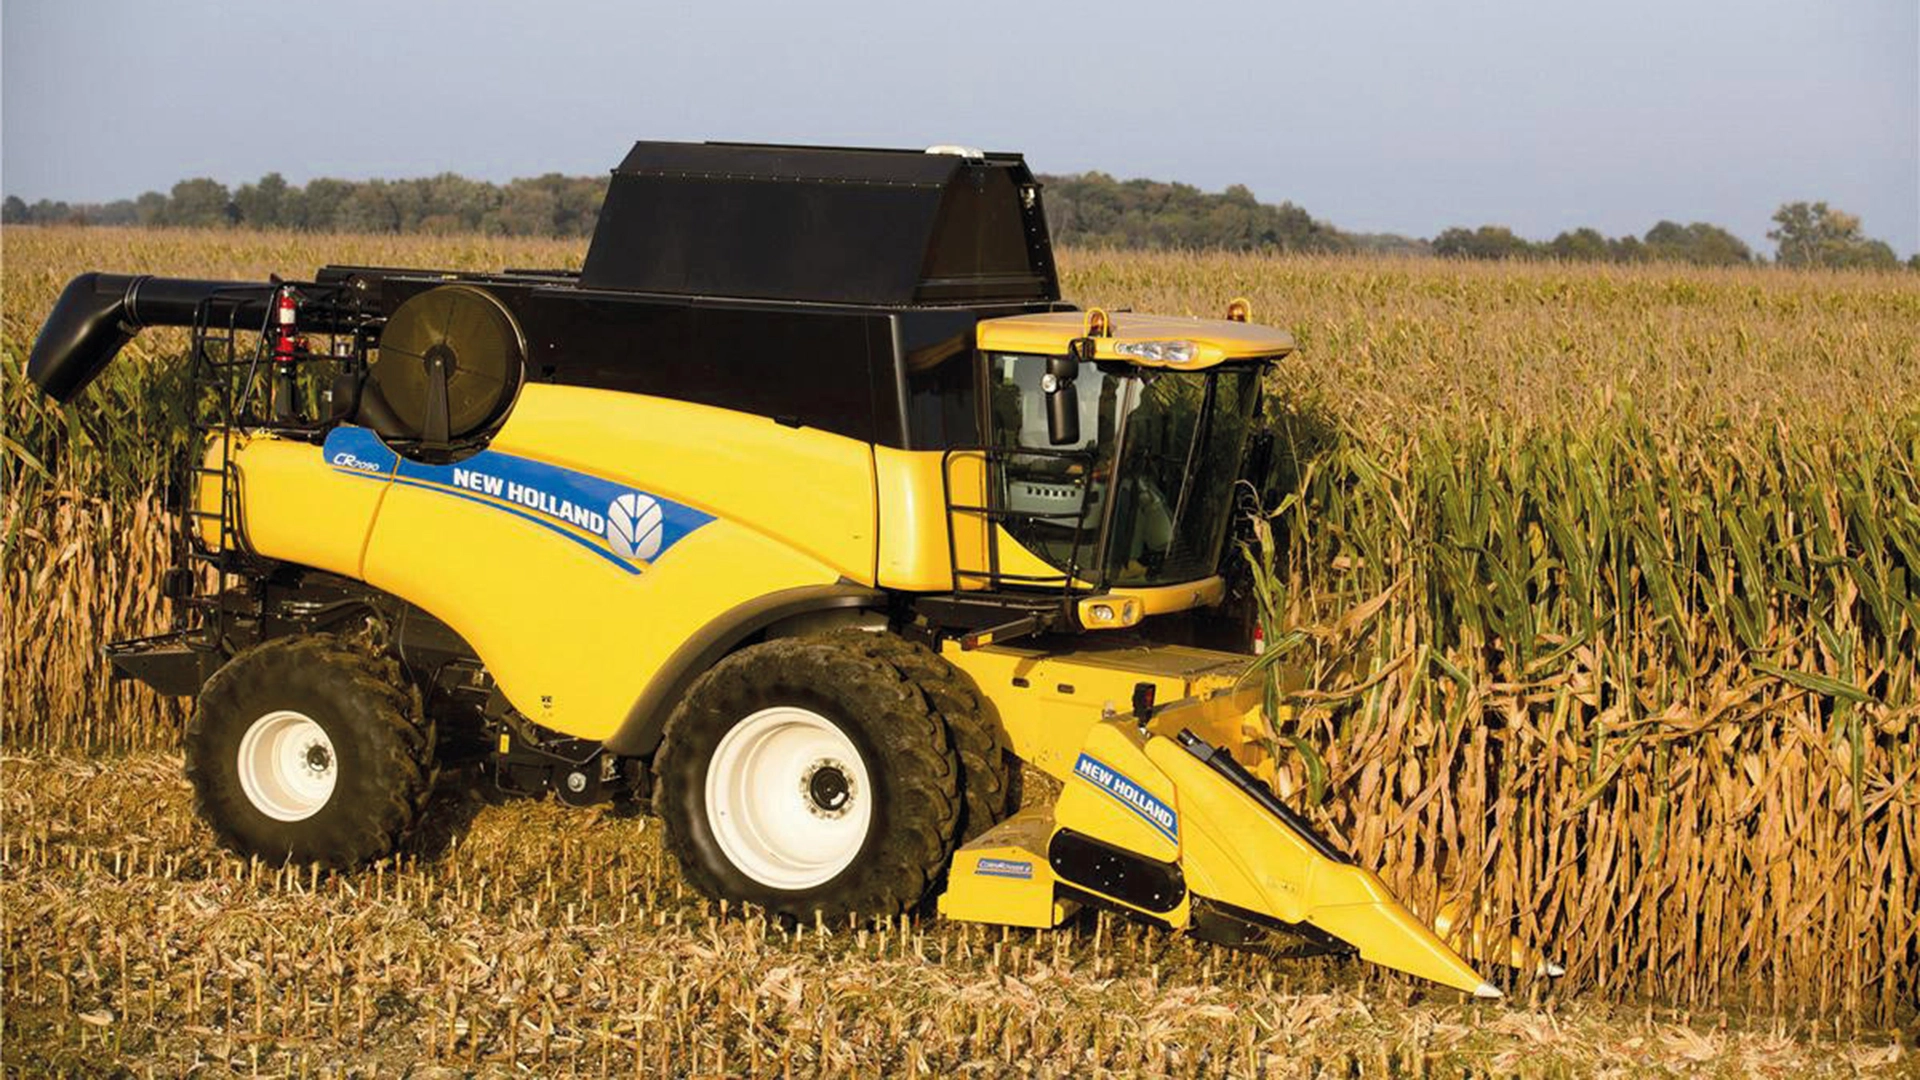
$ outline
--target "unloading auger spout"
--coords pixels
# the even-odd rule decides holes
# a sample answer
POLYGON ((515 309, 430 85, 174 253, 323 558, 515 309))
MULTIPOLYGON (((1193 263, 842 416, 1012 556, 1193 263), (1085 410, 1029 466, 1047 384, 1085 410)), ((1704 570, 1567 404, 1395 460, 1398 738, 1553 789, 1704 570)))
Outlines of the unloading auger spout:
MULTIPOLYGON (((49 396, 62 403, 69 402, 90 384, 141 329, 152 327, 230 326, 242 331, 260 331, 279 287, 275 283, 193 279, 89 272, 72 279, 57 300, 30 352, 27 376, 49 396)), ((308 329, 333 330, 316 318, 320 309, 309 309, 308 329)))

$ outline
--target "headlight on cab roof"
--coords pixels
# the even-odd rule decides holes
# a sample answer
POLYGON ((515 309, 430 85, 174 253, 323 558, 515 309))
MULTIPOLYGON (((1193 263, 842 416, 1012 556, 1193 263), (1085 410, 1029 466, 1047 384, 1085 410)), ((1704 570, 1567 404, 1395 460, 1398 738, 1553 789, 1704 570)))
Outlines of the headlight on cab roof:
POLYGON ((1192 361, 1198 354, 1198 344, 1189 340, 1146 340, 1148 341, 1118 342, 1112 347, 1115 354, 1154 363, 1173 364, 1184 364, 1192 361))

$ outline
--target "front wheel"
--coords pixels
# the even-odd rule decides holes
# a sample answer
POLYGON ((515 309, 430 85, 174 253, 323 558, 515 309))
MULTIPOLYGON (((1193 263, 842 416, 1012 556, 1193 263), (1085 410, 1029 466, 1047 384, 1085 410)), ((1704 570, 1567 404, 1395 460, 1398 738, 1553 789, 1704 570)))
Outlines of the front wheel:
POLYGON ((700 679, 671 718, 655 763, 655 807, 688 880, 708 896, 749 902, 790 917, 894 914, 919 902, 952 853, 959 816, 959 765, 940 717, 922 689, 894 665, 842 639, 779 639, 733 653, 700 679))
POLYGON ((419 697, 392 658, 370 654, 333 635, 279 638, 238 654, 207 681, 186 732, 184 757, 199 811, 222 844, 239 853, 268 859, 349 867, 390 853, 411 829, 424 806, 433 778, 433 723, 421 711, 419 697))

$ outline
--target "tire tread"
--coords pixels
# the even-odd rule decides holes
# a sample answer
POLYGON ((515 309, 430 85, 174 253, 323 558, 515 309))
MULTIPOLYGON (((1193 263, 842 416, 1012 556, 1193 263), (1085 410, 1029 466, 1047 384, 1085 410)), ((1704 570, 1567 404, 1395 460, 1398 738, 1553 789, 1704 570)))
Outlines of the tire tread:
POLYGON ((203 689, 185 731, 186 773, 194 788, 196 809, 223 847, 276 861, 292 858, 343 869, 379 858, 397 849, 424 811, 438 773, 431 753, 435 742, 434 720, 423 711, 420 694, 396 658, 335 635, 301 635, 272 639, 239 652, 217 671, 203 689), (222 804, 232 802, 237 781, 215 751, 227 734, 222 725, 250 723, 248 702, 269 700, 322 674, 338 688, 373 758, 364 765, 374 787, 369 797, 354 800, 350 813, 336 813, 304 830, 299 840, 268 844, 250 833, 251 823, 232 819, 222 804))
POLYGON ((939 712, 929 704, 927 693, 896 665, 836 634, 817 637, 784 638, 753 645, 729 655, 696 681, 668 722, 655 763, 655 812, 665 821, 668 846, 691 884, 709 897, 753 901, 784 917, 894 915, 919 903, 951 857, 961 812, 961 768, 939 712), (720 737, 713 726, 730 724, 785 694, 828 693, 858 717, 879 758, 868 767, 887 769, 894 796, 888 811, 893 833, 878 839, 873 858, 853 865, 822 889, 781 893, 755 887, 744 879, 729 882, 723 854, 703 851, 704 835, 691 818, 703 794, 707 756, 699 747, 720 737))

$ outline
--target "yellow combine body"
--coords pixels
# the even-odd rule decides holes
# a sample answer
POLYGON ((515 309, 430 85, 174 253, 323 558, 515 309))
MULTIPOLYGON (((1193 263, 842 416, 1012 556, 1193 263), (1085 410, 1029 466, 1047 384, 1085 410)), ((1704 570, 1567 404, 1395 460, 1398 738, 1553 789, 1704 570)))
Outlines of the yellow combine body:
POLYGON ((111 649, 121 671, 199 700, 186 752, 203 811, 222 840, 245 853, 349 865, 390 851, 418 815, 435 768, 465 756, 504 787, 580 802, 646 798, 695 887, 785 915, 893 912, 927 902, 952 919, 1053 927, 1089 903, 1232 946, 1348 953, 1483 997, 1499 991, 1273 792, 1272 723, 1246 678, 1251 656, 1187 644, 1228 595, 1221 564, 1264 371, 1294 346, 1236 302, 1219 321, 1077 310, 1059 304, 1037 188, 1017 158, 641 144, 617 172, 586 271, 469 276, 333 267, 303 289, 92 276, 74 282, 36 347, 29 373, 53 395, 71 398, 140 324, 189 324, 212 397, 185 511, 180 631, 111 649), (895 259, 898 280, 826 259, 843 282, 821 297, 809 265, 745 269, 726 234, 707 238, 718 250, 634 254, 676 219, 661 209, 697 205, 735 177, 799 232, 769 247, 798 252, 819 220, 925 230, 928 246, 895 259), (1022 767, 1059 780, 1058 799, 1020 805, 1022 767), (255 359, 235 353, 233 325, 260 320, 255 359), (226 586, 209 597, 191 584, 194 563, 213 564, 226 586), (710 299, 718 279, 733 280, 739 299, 710 299), (324 394, 308 371, 337 367, 324 394))

